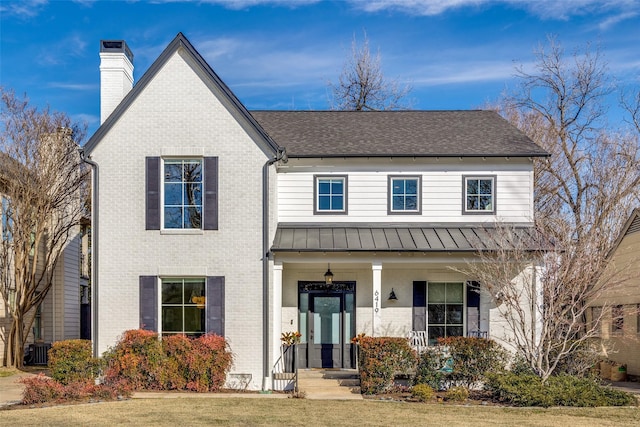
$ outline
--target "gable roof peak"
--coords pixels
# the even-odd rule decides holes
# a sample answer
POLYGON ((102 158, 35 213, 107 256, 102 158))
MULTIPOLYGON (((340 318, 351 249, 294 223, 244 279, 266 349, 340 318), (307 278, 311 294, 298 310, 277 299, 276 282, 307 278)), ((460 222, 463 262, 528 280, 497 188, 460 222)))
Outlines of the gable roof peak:
POLYGON ((211 83, 219 89, 250 127, 254 129, 264 142, 269 150, 275 155, 278 151, 279 147, 247 110, 236 96, 220 78, 182 32, 178 33, 113 111, 86 143, 84 149, 87 156, 90 154, 137 97, 153 79, 166 63, 179 49, 183 48, 186 54, 192 58, 195 63, 209 79, 211 83))

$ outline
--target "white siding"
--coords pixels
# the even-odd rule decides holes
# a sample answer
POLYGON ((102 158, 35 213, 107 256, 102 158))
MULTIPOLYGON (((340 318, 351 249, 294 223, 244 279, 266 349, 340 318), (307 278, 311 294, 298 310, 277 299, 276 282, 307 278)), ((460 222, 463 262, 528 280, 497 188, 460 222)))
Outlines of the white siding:
POLYGON ((500 220, 505 222, 530 223, 533 217, 533 171, 531 161, 527 159, 459 160, 442 159, 437 161, 370 160, 366 165, 349 165, 343 162, 331 164, 318 159, 315 165, 310 163, 299 165, 292 159, 288 165, 279 168, 278 179, 278 220, 285 223, 360 222, 402 222, 457 223, 482 222, 500 220), (314 175, 342 175, 348 175, 348 215, 314 215, 314 175), (422 215, 388 215, 388 175, 422 175, 422 215), (480 175, 496 176, 496 198, 497 215, 463 215, 463 178, 467 175, 480 175))

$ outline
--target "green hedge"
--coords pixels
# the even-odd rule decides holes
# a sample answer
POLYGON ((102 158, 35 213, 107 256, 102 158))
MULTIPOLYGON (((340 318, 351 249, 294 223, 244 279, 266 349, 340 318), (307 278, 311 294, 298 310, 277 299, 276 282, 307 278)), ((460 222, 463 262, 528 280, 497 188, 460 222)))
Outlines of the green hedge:
POLYGON ((636 400, 631 394, 600 385, 592 379, 580 378, 564 375, 549 377, 544 385, 539 376, 528 374, 516 374, 509 372, 508 373, 488 375, 485 388, 493 394, 494 398, 501 402, 516 406, 539 406, 543 407, 558 406, 592 407, 599 406, 630 406, 636 404, 636 400))
POLYGON ((48 353, 48 365, 52 378, 62 384, 66 385, 73 382, 88 380, 92 381, 98 376, 101 366, 101 362, 98 358, 93 358, 92 353, 91 340, 73 340, 59 341, 54 343, 48 353))
POLYGON ((477 386, 483 381, 488 373, 498 373, 504 371, 508 360, 508 356, 505 350, 493 340, 481 338, 463 337, 440 338, 437 345, 428 348, 419 355, 414 384, 425 383, 437 390, 458 386, 466 388, 477 386))
POLYGON ((382 337, 364 337, 359 338, 359 365, 361 384, 361 389, 364 394, 375 394, 387 392, 393 389, 395 375, 410 374, 415 371, 416 357, 406 338, 382 337))

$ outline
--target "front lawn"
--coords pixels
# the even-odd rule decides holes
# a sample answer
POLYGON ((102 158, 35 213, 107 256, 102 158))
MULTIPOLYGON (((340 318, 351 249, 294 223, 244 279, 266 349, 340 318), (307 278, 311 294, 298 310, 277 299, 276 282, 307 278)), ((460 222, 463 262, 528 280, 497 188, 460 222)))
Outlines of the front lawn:
POLYGON ((623 426, 640 425, 640 409, 627 407, 585 408, 516 408, 425 404, 379 401, 341 401, 294 399, 246 398, 178 398, 174 399, 137 399, 119 402, 111 402, 17 410, 0 411, 0 425, 41 425, 54 426, 85 425, 98 426, 129 425, 137 426, 160 425, 318 425, 330 426, 359 425, 383 426, 396 425, 460 425, 487 426, 506 425, 529 426, 623 426))

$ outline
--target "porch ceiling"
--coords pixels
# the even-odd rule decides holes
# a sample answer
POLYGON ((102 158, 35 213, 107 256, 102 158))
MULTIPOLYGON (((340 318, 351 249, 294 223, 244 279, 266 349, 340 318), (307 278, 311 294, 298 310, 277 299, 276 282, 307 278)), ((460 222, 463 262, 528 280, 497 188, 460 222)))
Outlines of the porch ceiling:
POLYGON ((354 251, 383 252, 387 251, 424 252, 472 252, 478 250, 494 250, 498 248, 524 248, 528 250, 542 250, 534 227, 518 227, 502 229, 479 226, 430 226, 423 224, 329 224, 325 225, 313 224, 279 224, 271 250, 275 252, 349 252, 354 251))

